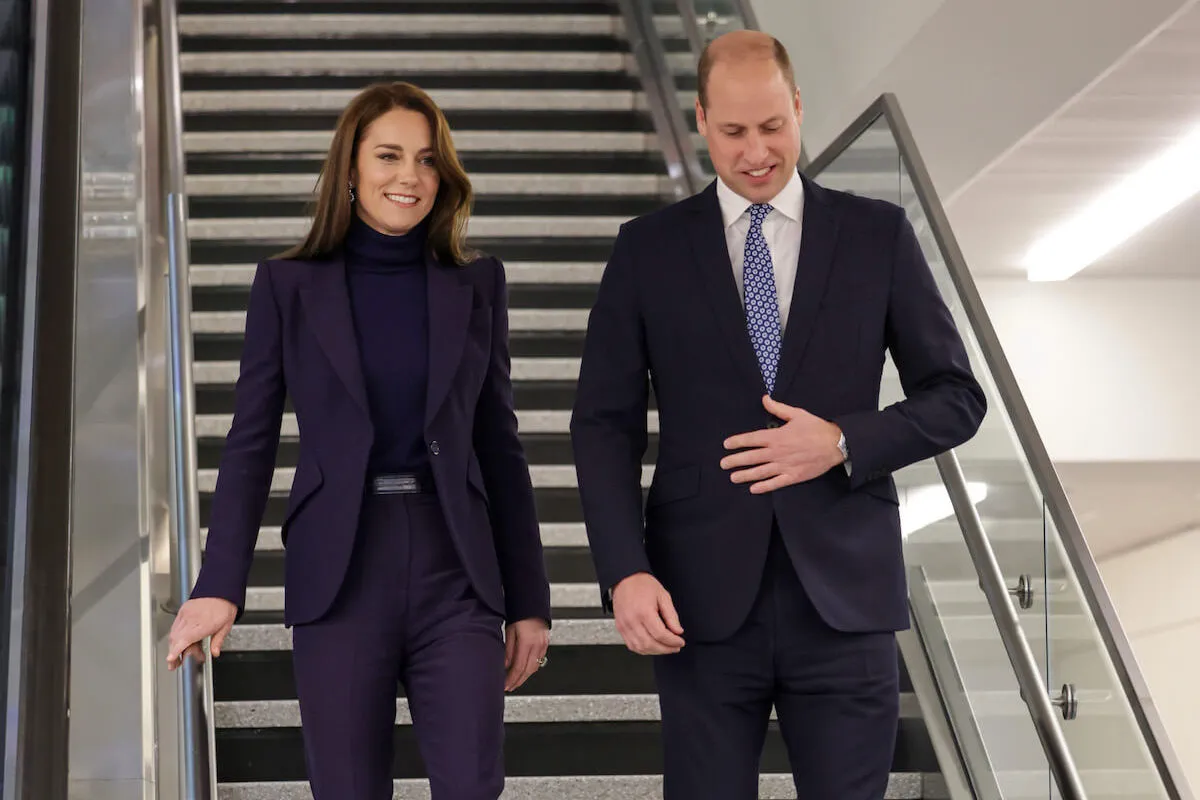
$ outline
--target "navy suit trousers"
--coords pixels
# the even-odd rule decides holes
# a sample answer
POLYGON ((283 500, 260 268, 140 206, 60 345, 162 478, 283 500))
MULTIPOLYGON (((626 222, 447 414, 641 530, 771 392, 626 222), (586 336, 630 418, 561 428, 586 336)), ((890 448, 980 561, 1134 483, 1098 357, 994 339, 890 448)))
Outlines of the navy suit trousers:
POLYGON ((822 619, 799 582, 777 527, 773 534, 762 584, 749 618, 731 638, 712 643, 687 643, 678 654, 654 658, 663 724, 665 800, 755 800, 758 796, 759 766, 771 711, 774 706, 799 795, 803 800, 883 800, 893 759, 898 720, 899 688, 897 645, 893 632, 847 633, 830 628, 822 619))

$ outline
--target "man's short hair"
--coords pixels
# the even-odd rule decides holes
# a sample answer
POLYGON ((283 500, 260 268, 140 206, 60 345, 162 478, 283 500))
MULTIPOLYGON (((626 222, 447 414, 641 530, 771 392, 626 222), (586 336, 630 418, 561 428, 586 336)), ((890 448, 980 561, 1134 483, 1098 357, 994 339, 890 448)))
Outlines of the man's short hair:
POLYGON ((711 41, 705 46, 698 64, 698 94, 701 107, 707 110, 708 105, 707 86, 710 74, 714 64, 723 59, 732 59, 741 60, 754 57, 773 58, 783 75, 793 93, 797 89, 792 65, 788 52, 782 43, 774 37, 770 37, 770 43, 742 45, 732 52, 722 54, 719 47, 718 52, 714 57, 711 41))

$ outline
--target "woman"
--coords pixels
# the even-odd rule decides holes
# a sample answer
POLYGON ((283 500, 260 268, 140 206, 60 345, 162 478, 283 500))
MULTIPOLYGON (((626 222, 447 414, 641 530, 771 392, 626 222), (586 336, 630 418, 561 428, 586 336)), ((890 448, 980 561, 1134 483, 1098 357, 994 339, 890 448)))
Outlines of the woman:
POLYGON ((407 83, 371 85, 351 102, 340 118, 322 173, 312 228, 303 244, 259 266, 251 290, 235 412, 218 473, 203 569, 170 634, 169 663, 173 670, 187 655, 203 659, 202 640, 209 635, 214 656, 243 608, 247 577, 274 467, 285 394, 291 397, 301 434, 299 458, 285 518, 285 625, 293 626, 293 659, 310 782, 316 800, 391 799, 396 682, 403 682, 434 800, 494 799, 501 793, 504 692, 518 688, 545 660, 551 609, 529 471, 517 431, 509 370, 506 276, 498 259, 468 254, 463 241, 473 193, 453 146, 445 117, 426 93, 407 83))

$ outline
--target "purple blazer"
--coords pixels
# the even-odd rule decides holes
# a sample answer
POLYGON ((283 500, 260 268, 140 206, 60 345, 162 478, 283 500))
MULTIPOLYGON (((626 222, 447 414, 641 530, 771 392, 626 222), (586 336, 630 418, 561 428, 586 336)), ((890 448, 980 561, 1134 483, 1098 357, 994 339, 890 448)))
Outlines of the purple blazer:
MULTIPOLYGON (((205 560, 191 597, 225 597, 243 610, 247 579, 275 465, 285 395, 291 398, 300 431, 300 453, 282 530, 285 547, 285 625, 317 620, 331 605, 344 579, 354 543, 374 435, 353 325, 344 264, 339 255, 324 261, 264 261, 258 268, 251 290, 234 416, 223 453, 211 511, 205 560)), ((472 585, 483 602, 510 622, 532 617, 550 620, 549 592, 529 469, 518 434, 511 387, 505 271, 498 258, 483 257, 466 266, 444 266, 431 257, 428 262, 429 374, 424 432, 439 498, 450 531, 472 585)))

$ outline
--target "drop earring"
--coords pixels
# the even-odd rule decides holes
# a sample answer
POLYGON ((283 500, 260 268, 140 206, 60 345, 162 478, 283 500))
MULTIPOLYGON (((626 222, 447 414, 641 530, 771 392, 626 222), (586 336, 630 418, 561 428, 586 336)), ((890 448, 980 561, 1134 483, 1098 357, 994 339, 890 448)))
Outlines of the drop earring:
POLYGON ((349 199, 352 205, 356 201, 356 197, 355 190, 353 184, 348 184, 349 192, 349 199))

